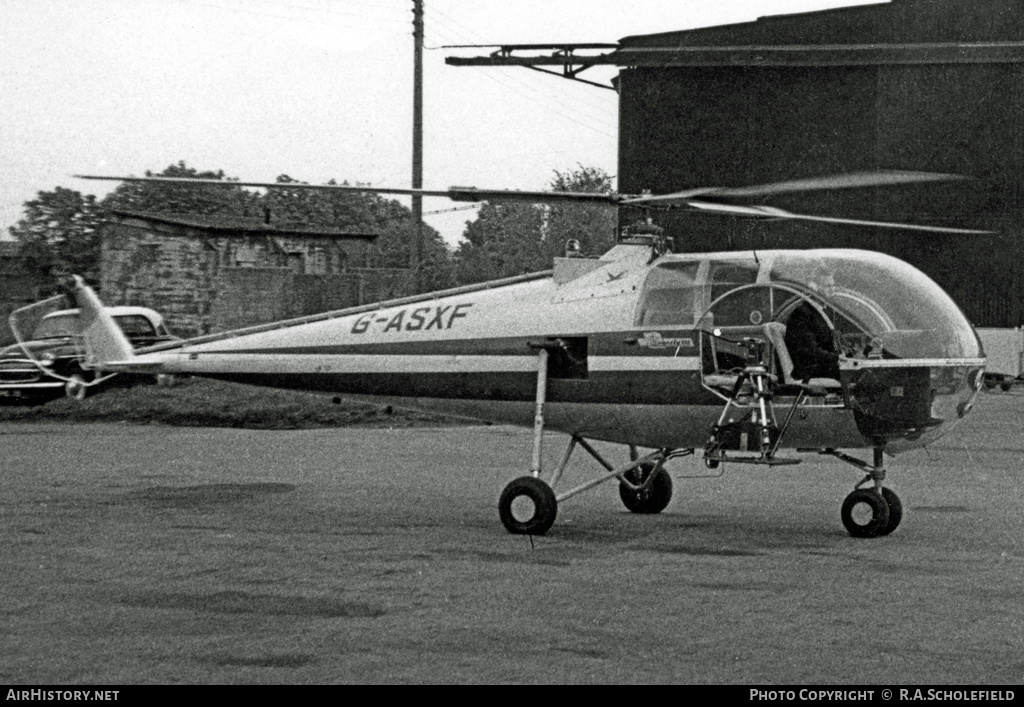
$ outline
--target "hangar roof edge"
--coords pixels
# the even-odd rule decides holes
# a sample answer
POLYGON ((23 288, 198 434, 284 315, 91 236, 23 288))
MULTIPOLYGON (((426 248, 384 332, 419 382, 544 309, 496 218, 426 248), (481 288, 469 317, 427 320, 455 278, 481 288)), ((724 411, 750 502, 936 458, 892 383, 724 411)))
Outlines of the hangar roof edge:
POLYGON ((634 35, 619 39, 620 51, 643 48, 738 46, 920 44, 968 44, 1024 41, 1024 11, 1019 0, 973 0, 969 4, 958 0, 894 0, 886 2, 784 15, 765 16, 751 22, 715 26, 646 35, 634 35))

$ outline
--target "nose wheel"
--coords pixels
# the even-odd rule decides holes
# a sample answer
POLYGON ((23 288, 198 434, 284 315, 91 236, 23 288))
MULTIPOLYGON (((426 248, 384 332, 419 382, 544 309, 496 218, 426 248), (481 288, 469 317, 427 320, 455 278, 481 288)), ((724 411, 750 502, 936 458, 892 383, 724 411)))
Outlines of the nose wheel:
POLYGON ((834 450, 829 450, 825 452, 862 469, 868 471, 867 475, 845 499, 841 507, 841 521, 851 536, 861 538, 870 538, 884 536, 893 532, 901 522, 903 513, 902 504, 896 493, 890 489, 881 485, 885 476, 882 449, 875 449, 874 466, 834 450), (871 482, 872 488, 860 488, 871 482))
POLYGON ((889 522, 889 508, 884 498, 873 489, 857 489, 848 495, 841 506, 841 518, 844 526, 852 537, 869 538, 881 535, 889 522))

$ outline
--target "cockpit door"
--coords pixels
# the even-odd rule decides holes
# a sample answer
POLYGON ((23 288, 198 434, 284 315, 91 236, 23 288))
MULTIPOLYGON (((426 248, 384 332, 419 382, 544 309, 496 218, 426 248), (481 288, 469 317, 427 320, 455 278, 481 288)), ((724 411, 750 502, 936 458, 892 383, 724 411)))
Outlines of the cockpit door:
POLYGON ((746 366, 759 365, 767 369, 774 382, 780 384, 792 383, 791 375, 793 361, 785 342, 786 326, 790 315, 803 302, 809 302, 836 336, 834 323, 823 308, 806 293, 791 287, 774 283, 756 283, 737 286, 720 294, 711 304, 700 319, 702 375, 705 386, 720 395, 729 396, 736 380, 746 366))

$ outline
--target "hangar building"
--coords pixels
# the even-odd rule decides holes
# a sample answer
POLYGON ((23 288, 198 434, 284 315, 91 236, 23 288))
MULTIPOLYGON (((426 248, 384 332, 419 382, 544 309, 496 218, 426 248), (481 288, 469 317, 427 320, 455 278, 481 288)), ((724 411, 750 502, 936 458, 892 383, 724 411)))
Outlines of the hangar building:
MULTIPOLYGON (((670 212, 652 214, 683 251, 792 247, 861 247, 893 254, 921 268, 953 295, 976 326, 1024 325, 1022 247, 1024 243, 1024 4, 1017 0, 893 0, 887 3, 760 19, 756 22, 623 38, 613 50, 584 60, 569 49, 536 62, 507 50, 476 61, 448 60, 453 64, 557 64, 561 55, 565 76, 599 63, 621 67, 615 84, 620 96, 618 188, 625 193, 661 193, 701 186, 739 186, 836 173, 883 169, 918 170, 969 175, 970 181, 773 197, 771 204, 793 211, 856 218, 993 229, 997 233, 981 236, 941 235, 850 226, 745 220, 670 212)), ((625 225, 640 215, 623 211, 619 221, 625 225)))

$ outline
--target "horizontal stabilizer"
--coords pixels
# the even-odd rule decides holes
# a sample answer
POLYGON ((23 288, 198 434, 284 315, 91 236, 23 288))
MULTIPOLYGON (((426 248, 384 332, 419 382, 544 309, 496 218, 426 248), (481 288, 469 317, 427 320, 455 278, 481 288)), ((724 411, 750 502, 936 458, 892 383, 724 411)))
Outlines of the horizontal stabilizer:
POLYGON ((86 361, 89 367, 105 370, 108 363, 123 363, 133 358, 133 347, 125 335, 117 325, 96 294, 80 276, 75 275, 75 297, 81 310, 82 335, 84 339, 86 352, 86 361))

